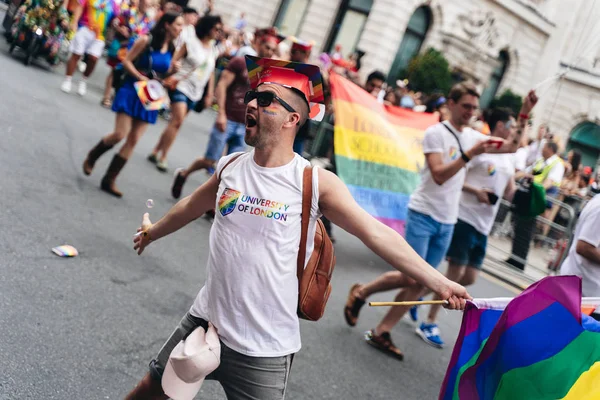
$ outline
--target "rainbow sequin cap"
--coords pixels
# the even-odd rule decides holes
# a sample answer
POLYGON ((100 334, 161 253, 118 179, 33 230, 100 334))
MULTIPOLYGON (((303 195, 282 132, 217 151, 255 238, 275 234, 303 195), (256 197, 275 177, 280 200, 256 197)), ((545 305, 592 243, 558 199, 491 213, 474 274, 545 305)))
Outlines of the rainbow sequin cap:
POLYGON ((276 83, 288 87, 294 88, 304 94, 305 98, 309 105, 309 114, 310 120, 321 121, 325 112, 322 75, 318 66, 281 60, 262 58, 247 55, 245 56, 251 88, 254 89, 262 84, 269 83, 276 83))

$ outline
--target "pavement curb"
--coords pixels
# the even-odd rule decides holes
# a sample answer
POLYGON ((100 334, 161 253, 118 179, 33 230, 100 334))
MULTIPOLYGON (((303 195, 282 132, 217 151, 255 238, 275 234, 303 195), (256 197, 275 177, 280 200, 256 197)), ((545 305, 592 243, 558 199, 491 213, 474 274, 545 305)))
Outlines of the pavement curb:
POLYGON ((517 289, 522 291, 538 280, 514 269, 506 265, 504 262, 491 259, 487 259, 485 264, 483 265, 482 270, 489 275, 517 289))

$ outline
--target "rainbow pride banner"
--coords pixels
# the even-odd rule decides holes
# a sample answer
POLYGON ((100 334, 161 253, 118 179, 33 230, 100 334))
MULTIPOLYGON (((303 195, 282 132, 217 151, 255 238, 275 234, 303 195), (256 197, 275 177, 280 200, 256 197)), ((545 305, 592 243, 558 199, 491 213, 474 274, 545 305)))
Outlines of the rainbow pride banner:
POLYGON ((582 302, 599 299, 581 299, 581 278, 574 276, 557 276, 544 278, 504 305, 494 300, 469 302, 464 312, 462 324, 439 396, 439 400, 463 399, 468 400, 530 400, 585 400, 600 399, 600 322, 582 313, 582 302))
POLYGON ((419 183, 419 171, 423 165, 424 159, 421 144, 425 129, 438 122, 438 117, 432 114, 418 113, 397 107, 386 107, 360 87, 340 76, 332 73, 330 79, 335 121, 334 128, 334 144, 337 173, 360 206, 377 219, 403 235, 409 197, 419 183))

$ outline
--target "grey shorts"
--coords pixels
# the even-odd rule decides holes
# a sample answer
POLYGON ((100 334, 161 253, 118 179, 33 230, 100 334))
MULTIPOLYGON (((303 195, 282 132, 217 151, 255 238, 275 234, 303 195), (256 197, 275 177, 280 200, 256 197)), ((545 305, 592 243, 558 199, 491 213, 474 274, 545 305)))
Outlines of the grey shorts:
MULTIPOLYGON (((229 400, 280 400, 284 399, 293 357, 293 354, 280 357, 252 357, 241 354, 231 349, 221 342, 221 362, 218 368, 205 379, 210 380, 216 380, 221 384, 229 400)), ((153 379, 160 381, 170 354, 177 344, 186 338, 192 331, 198 327, 208 328, 208 322, 203 319, 195 317, 188 312, 163 346, 155 359, 150 362, 150 373, 153 379)))

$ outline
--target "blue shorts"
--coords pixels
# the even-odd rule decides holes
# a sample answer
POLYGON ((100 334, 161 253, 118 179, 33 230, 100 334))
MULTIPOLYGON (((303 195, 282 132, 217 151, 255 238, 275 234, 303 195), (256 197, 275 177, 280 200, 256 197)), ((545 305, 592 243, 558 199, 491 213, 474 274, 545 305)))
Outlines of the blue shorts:
POLYGON ((228 145, 227 155, 237 152, 242 152, 246 150, 245 138, 245 123, 239 123, 227 120, 226 130, 223 133, 214 126, 211 132, 209 141, 205 156, 205 159, 217 161, 222 157, 225 145, 228 145))
POLYGON ((172 104, 173 103, 177 103, 179 102, 186 103, 188 111, 193 110, 197 102, 190 99, 183 93, 177 89, 169 92, 169 96, 172 104))
POLYGON ((454 228, 454 224, 446 224, 438 222, 429 216, 409 209, 407 215, 405 233, 406 242, 429 264, 434 268, 438 268, 446 253, 450 244, 454 228))
POLYGON ((479 232, 471 225, 463 221, 459 220, 455 226, 454 232, 450 246, 447 253, 448 260, 454 264, 462 266, 466 265, 477 269, 481 269, 486 254, 487 242, 487 236, 479 232))

